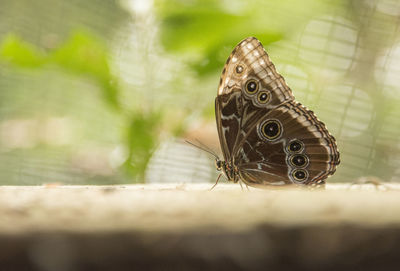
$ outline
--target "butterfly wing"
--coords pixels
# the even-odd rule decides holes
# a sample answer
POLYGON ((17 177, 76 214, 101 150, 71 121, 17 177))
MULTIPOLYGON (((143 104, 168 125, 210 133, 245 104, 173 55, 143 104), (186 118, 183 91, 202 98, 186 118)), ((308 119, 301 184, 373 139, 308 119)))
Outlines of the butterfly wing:
POLYGON ((313 112, 308 110, 299 103, 294 101, 290 101, 272 110, 260 119, 250 130, 240 144, 239 150, 235 156, 235 162, 239 170, 241 179, 246 183, 253 186, 270 184, 275 185, 289 184, 293 183, 302 184, 321 184, 330 175, 334 173, 339 162, 339 154, 334 137, 328 131, 323 123, 317 119, 313 112))
POLYGON ((238 168, 240 177, 246 183, 253 186, 270 184, 279 185, 292 183, 311 184, 323 183, 324 179, 334 172, 339 161, 339 155, 334 138, 329 133, 322 122, 317 119, 314 114, 295 101, 292 92, 283 79, 277 72, 260 42, 255 38, 247 38, 237 45, 226 62, 220 81, 216 102, 216 118, 221 147, 225 160, 238 168), (275 135, 276 130, 280 132, 275 135))
POLYGON ((256 38, 251 37, 244 40, 237 45, 229 57, 224 67, 220 80, 217 97, 215 103, 216 119, 222 152, 226 161, 231 161, 233 156, 246 133, 248 128, 253 127, 258 120, 272 109, 287 101, 293 100, 294 98, 290 89, 285 82, 282 76, 277 73, 275 68, 261 44, 256 38))

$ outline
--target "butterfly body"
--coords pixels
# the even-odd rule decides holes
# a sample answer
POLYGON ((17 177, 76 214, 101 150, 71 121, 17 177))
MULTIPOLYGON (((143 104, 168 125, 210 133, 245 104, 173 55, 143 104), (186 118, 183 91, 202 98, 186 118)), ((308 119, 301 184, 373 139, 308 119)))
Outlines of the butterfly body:
POLYGON ((222 171, 225 176, 229 181, 233 181, 235 183, 239 181, 238 169, 231 164, 233 163, 231 163, 217 159, 216 162, 216 167, 218 171, 222 171))
POLYGON ((325 126, 314 114, 299 103, 295 101, 291 90, 286 84, 282 76, 278 74, 260 42, 255 38, 247 38, 237 45, 226 62, 221 78, 215 103, 216 119, 221 148, 224 156, 224 161, 217 159, 217 169, 222 171, 229 180, 235 182, 242 181, 248 185, 255 186, 297 184, 323 184, 325 179, 334 172, 339 162, 339 154, 334 137, 329 133, 325 126))

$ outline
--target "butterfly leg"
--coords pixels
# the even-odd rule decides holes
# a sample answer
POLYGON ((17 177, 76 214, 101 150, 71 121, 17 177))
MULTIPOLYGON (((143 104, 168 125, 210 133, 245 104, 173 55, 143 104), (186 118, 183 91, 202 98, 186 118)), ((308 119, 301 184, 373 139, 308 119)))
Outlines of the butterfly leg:
POLYGON ((213 190, 216 185, 217 185, 220 178, 222 174, 221 172, 217 178, 216 183, 211 187, 210 191, 213 190))
POLYGON ((243 191, 243 188, 242 183, 239 179, 239 183, 242 191, 243 191))
POLYGON ((251 191, 250 190, 247 184, 240 179, 238 179, 238 181, 240 185, 242 192, 244 189, 242 183, 246 186, 247 191, 251 191))

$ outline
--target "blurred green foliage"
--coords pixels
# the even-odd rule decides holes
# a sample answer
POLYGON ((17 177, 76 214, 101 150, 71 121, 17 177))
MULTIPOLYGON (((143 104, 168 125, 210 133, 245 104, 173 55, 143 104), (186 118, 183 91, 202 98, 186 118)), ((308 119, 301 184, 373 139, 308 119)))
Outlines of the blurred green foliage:
POLYGON ((130 120, 126 136, 128 144, 128 148, 129 152, 127 161, 124 164, 125 169, 133 176, 139 177, 143 179, 143 174, 150 159, 157 139, 157 132, 160 121, 160 114, 153 112, 149 113, 151 114, 139 113, 135 114, 130 120))
POLYGON ((1 59, 9 62, 21 67, 26 67, 33 68, 38 67, 45 63, 45 57, 42 52, 41 52, 31 44, 25 42, 19 37, 13 34, 8 34, 10 35, 6 36, 0 45, 0 55, 1 59))
POLYGON ((326 1, 311 0, 299 1, 294 0, 272 1, 257 0, 253 1, 226 1, 204 0, 185 1, 175 0, 157 0, 155 5, 157 13, 161 21, 161 42, 167 50, 180 54, 189 53, 188 61, 200 76, 210 74, 220 70, 234 46, 243 39, 250 36, 254 36, 261 40, 264 46, 290 37, 293 31, 316 14, 322 14, 329 5, 326 1), (294 20, 297 20, 296 25, 292 25, 294 20))
POLYGON ((47 52, 42 52, 34 45, 26 42, 14 34, 8 34, 0 44, 0 63, 12 65, 16 68, 33 69, 39 69, 48 66, 57 67, 60 71, 70 73, 76 76, 89 78, 97 83, 103 95, 103 100, 111 109, 116 110, 124 116, 125 123, 126 128, 121 136, 121 140, 124 144, 128 151, 128 157, 123 166, 123 168, 129 177, 134 177, 134 180, 141 181, 143 178, 147 163, 157 142, 158 135, 156 130, 160 123, 160 115, 151 111, 151 107, 147 113, 133 109, 128 111, 118 102, 120 90, 118 86, 118 80, 111 74, 109 64, 109 52, 104 42, 88 31, 80 30, 75 30, 66 41, 57 48, 47 52))
MULTIPOLYGON (((297 99, 316 112, 337 138, 342 155, 342 163, 334 177, 341 181, 348 181, 366 175, 378 175, 386 180, 399 175, 398 120, 400 116, 396 72, 396 50, 398 22, 395 9, 388 8, 384 1, 334 0, 289 0, 275 1, 253 0, 157 0, 151 1, 77 0, 65 1, 61 0, 17 1, 1 1, 0 18, 0 178, 2 183, 31 184, 55 180, 70 183, 108 183, 143 182, 146 168, 159 141, 191 133, 211 133, 200 130, 189 131, 195 127, 214 127, 214 100, 220 74, 224 63, 236 44, 246 37, 255 36, 262 42, 280 73, 284 76, 297 99), (55 145, 53 136, 62 142, 55 145)), ((169 161, 161 167, 180 166, 169 161)))
POLYGON ((117 96, 118 96, 118 90, 116 86, 116 81, 111 74, 108 62, 109 54, 103 42, 88 31, 78 30, 73 32, 66 42, 56 49, 46 53, 42 52, 33 45, 26 42, 14 34, 8 34, 0 45, 0 55, 1 59, 19 67, 32 68, 37 68, 45 64, 52 65, 56 65, 65 71, 81 76, 88 76, 97 82, 100 86, 106 101, 112 106, 117 109, 119 108, 117 96))
POLYGON ((64 69, 77 75, 85 75, 90 77, 97 81, 100 86, 106 101, 114 108, 119 109, 118 100, 118 92, 117 81, 111 74, 108 61, 109 53, 103 42, 87 31, 80 31, 75 31, 67 41, 50 55, 50 60, 64 69))

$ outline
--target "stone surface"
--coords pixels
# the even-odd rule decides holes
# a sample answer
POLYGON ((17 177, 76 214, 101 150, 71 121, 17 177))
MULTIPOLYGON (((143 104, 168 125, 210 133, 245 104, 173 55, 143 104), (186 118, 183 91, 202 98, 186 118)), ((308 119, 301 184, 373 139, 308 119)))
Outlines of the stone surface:
POLYGON ((137 185, 115 186, 62 186, 49 184, 45 186, 27 187, 0 187, 0 270, 141 270, 241 270, 245 269, 262 270, 399 270, 398 260, 400 248, 400 185, 387 184, 383 186, 338 184, 328 185, 326 191, 315 191, 288 189, 265 190, 253 189, 242 191, 239 185, 219 185, 212 191, 208 191, 211 185, 137 185))

